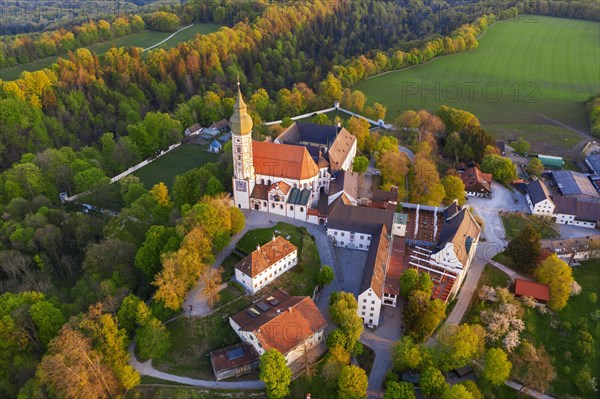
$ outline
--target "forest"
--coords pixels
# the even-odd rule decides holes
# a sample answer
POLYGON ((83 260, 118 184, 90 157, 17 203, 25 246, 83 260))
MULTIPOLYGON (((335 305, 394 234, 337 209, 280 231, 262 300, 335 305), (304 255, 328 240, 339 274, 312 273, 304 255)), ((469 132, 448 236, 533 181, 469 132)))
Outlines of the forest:
MULTIPOLYGON (((208 296, 220 280, 210 267, 215 254, 226 246, 231 236, 242 229, 244 220, 239 210, 229 208, 222 195, 231 184, 230 148, 226 148, 218 164, 208 164, 177 177, 171 190, 161 183, 147 190, 135 176, 123 179, 117 186, 124 208, 115 216, 86 212, 59 202, 59 192, 74 194, 107 185, 108 178, 180 141, 186 127, 196 122, 205 126, 231 114, 235 84, 238 75, 256 127, 262 122, 310 111, 339 100, 347 107, 379 119, 387 110, 378 103, 368 107, 363 94, 349 88, 357 81, 383 72, 425 62, 435 57, 476 48, 478 37, 498 18, 511 18, 524 11, 589 18, 590 2, 524 3, 486 1, 473 3, 366 1, 271 3, 208 2, 196 0, 163 11, 180 17, 180 22, 221 21, 228 26, 173 48, 154 50, 144 55, 139 48, 113 48, 101 57, 80 46, 133 32, 157 21, 135 15, 87 22, 60 30, 2 39, 0 62, 21 62, 48 54, 65 54, 51 69, 25 73, 16 81, 0 81, 0 336, 0 396, 27 398, 93 398, 116 397, 140 382, 139 374, 128 365, 127 345, 135 333, 140 357, 156 357, 168 349, 168 335, 162 322, 180 311, 182 300, 199 277, 205 281, 208 296), (64 380, 79 381, 78 390, 64 380)), ((442 152, 460 162, 476 155, 487 158, 490 170, 496 168, 491 136, 481 128, 473 115, 445 107, 435 115, 425 111, 401 114, 400 126, 419 127, 413 141, 419 150, 413 167, 397 152, 397 143, 390 137, 371 138, 357 119, 349 122, 364 154, 376 153, 385 184, 405 187, 405 174, 409 180, 411 201, 438 203, 457 190, 455 177, 438 177, 434 160, 442 152), (438 149, 436 135, 448 130, 443 148, 438 149)), ((257 127, 257 138, 273 132, 257 127)))

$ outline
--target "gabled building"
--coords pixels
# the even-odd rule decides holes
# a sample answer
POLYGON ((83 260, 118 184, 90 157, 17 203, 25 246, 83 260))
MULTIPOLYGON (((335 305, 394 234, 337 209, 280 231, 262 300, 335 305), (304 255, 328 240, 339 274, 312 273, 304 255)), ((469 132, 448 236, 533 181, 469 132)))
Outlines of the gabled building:
POLYGON ((310 297, 302 296, 290 296, 281 290, 277 290, 255 302, 251 306, 229 318, 230 325, 242 341, 251 344, 259 355, 270 349, 275 349, 284 355, 288 366, 324 340, 324 330, 327 323, 317 307, 310 297))
POLYGON ((422 212, 419 206, 416 214, 417 218, 407 231, 406 239, 406 256, 405 260, 406 268, 415 268, 420 272, 427 272, 431 277, 434 284, 433 296, 445 301, 457 293, 471 265, 481 233, 481 228, 467 208, 462 208, 454 203, 440 214, 437 209, 422 212), (419 235, 419 230, 426 230, 419 235), (421 223, 419 219, 424 219, 421 223))
POLYGON ((480 169, 475 166, 473 166, 461 173, 460 176, 465 186, 465 190, 468 196, 484 197, 489 198, 492 194, 492 174, 483 173, 480 169))
POLYGON ((275 139, 275 143, 288 144, 304 146, 317 162, 318 157, 321 157, 328 163, 330 175, 340 171, 352 170, 352 165, 357 149, 357 142, 356 137, 351 134, 344 128, 328 125, 322 125, 304 122, 296 122, 285 130, 275 139))
POLYGON ((202 128, 200 124, 196 123, 186 128, 185 133, 184 131, 185 136, 189 136, 199 134, 202 130, 202 128))
POLYGON ((257 249, 245 257, 235 265, 235 279, 246 288, 249 292, 254 293, 267 285, 287 271, 297 265, 298 259, 298 251, 296 246, 280 236, 273 236, 272 240, 262 246, 257 246, 257 249))
POLYGON ((329 185, 328 198, 328 204, 330 204, 343 194, 344 194, 349 202, 353 205, 357 205, 358 201, 359 183, 359 174, 351 171, 339 171, 333 175, 329 185))
POLYGON ((596 190, 588 177, 583 173, 567 170, 561 170, 559 171, 553 171, 552 176, 561 195, 567 197, 576 197, 583 200, 600 202, 600 194, 596 190))
POLYGON ((259 355, 255 350, 252 345, 245 343, 239 343, 234 345, 216 350, 210 353, 211 364, 217 381, 233 377, 237 377, 248 373, 254 370, 258 369, 260 361, 259 355))
POLYGON ((591 228, 600 227, 600 202, 587 201, 577 197, 554 196, 553 201, 555 205, 554 214, 556 218, 556 223, 574 225, 582 227, 591 228))
POLYGON ((594 153, 596 154, 591 154, 587 156, 586 157, 585 162, 589 169, 592 174, 600 175, 600 153, 594 153))
POLYGON ((384 300, 386 273, 389 258, 390 240, 386 226, 382 223, 377 229, 374 235, 369 252, 367 256, 363 277, 357 301, 358 305, 357 313, 362 318, 364 323, 375 328, 379 323, 381 307, 384 300))
POLYGON ((526 198, 532 214, 544 216, 552 216, 554 211, 555 206, 551 198, 551 196, 545 184, 540 179, 527 184, 527 193, 526 198))
POLYGON ((348 205, 344 195, 336 199, 329 208, 329 213, 327 217, 327 234, 329 238, 335 246, 346 247, 352 249, 369 250, 371 246, 371 242, 375 235, 378 234, 381 225, 385 225, 388 232, 392 231, 392 225, 395 209, 382 209, 359 206, 348 205))
POLYGON ((514 286, 514 293, 516 297, 522 297, 527 296, 533 298, 537 302, 541 304, 546 304, 548 301, 550 296, 549 287, 548 285, 535 282, 518 278, 516 278, 514 286))
POLYGON ((541 240, 542 250, 550 254, 555 254, 570 265, 583 260, 594 259, 600 258, 600 236, 596 235, 589 235, 591 236, 566 239, 565 238, 541 240))
POLYGON ((231 130, 233 164, 234 168, 233 185, 234 202, 237 207, 273 213, 315 223, 323 221, 325 216, 316 209, 321 195, 328 193, 332 174, 342 171, 350 170, 356 151, 356 138, 343 129, 312 124, 295 123, 273 142, 262 141, 254 141, 251 136, 253 124, 238 86, 238 91, 233 113, 228 124, 231 130))

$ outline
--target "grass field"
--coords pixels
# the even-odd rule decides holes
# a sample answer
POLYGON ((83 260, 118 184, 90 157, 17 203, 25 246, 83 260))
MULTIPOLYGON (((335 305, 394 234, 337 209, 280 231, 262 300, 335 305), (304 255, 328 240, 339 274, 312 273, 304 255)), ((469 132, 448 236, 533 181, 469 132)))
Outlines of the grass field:
POLYGON ((205 146, 190 144, 184 144, 174 150, 135 172, 133 174, 141 179, 145 187, 149 190, 155 184, 162 182, 171 187, 176 176, 203 165, 210 162, 218 162, 220 154, 208 153, 205 146))
POLYGON ((583 101, 600 89, 600 75, 597 70, 600 63, 600 23, 595 22, 535 16, 526 16, 516 20, 499 21, 480 38, 479 48, 471 52, 442 57, 425 64, 390 73, 358 83, 353 89, 361 90, 371 103, 378 102, 388 107, 387 120, 391 121, 401 112, 408 109, 437 109, 443 104, 471 111, 480 119, 484 126, 499 137, 507 139, 522 136, 533 143, 533 150, 568 149, 577 139, 577 133, 553 124, 548 118, 556 120, 576 130, 588 131, 583 101))
POLYGON ((300 253, 302 251, 303 233, 300 228, 287 223, 279 222, 274 227, 251 230, 244 235, 238 242, 236 246, 237 250, 244 254, 249 254, 255 250, 257 245, 263 245, 272 239, 273 234, 279 235, 285 238, 290 235, 289 241, 297 247, 298 247, 300 253))
POLYGON ((553 223, 549 220, 529 215, 521 214, 502 214, 501 218, 506 235, 508 239, 516 238, 525 227, 531 224, 541 235, 541 239, 555 238, 559 235, 553 227, 553 223))
MULTIPOLYGON (((126 47, 133 46, 147 48, 169 37, 173 33, 169 32, 161 32, 147 30, 133 34, 113 40, 94 44, 85 47, 99 55, 106 53, 111 47, 126 47)), ((216 31, 221 27, 217 24, 207 23, 205 24, 197 24, 180 32, 170 39, 156 48, 168 48, 176 46, 178 43, 190 40, 195 38, 196 34, 207 34, 216 31)), ((5 80, 13 80, 18 78, 22 71, 33 71, 49 67, 58 60, 56 56, 52 56, 29 63, 8 68, 4 68, 0 69, 0 79, 5 80)))
POLYGON ((592 317, 592 312, 597 312, 598 306, 597 299, 600 294, 600 260, 593 260, 573 268, 573 276, 582 288, 581 294, 570 298, 566 307, 554 315, 542 315, 532 310, 528 310, 525 317, 526 337, 539 345, 544 345, 551 357, 557 373, 557 377, 552 386, 550 393, 562 397, 569 395, 577 394, 584 398, 597 398, 597 393, 583 394, 577 390, 575 384, 577 372, 585 366, 589 367, 592 376, 600 376, 600 321, 592 317), (581 356, 576 347, 577 340, 576 335, 579 329, 587 330, 594 338, 594 353, 589 356, 581 356))

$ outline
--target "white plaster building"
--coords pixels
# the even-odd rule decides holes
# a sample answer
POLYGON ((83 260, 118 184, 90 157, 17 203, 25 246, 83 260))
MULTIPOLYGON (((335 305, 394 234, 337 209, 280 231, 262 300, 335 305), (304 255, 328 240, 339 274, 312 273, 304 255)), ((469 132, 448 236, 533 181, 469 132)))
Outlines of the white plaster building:
POLYGON ((263 246, 258 246, 257 249, 245 257, 235 265, 235 279, 246 288, 249 292, 254 293, 266 286, 287 271, 297 265, 298 261, 298 251, 296 246, 280 236, 275 237, 263 246))
POLYGON ((302 296, 290 296, 281 290, 276 290, 269 295, 258 300, 246 309, 228 318, 231 326, 242 341, 251 344, 260 356, 267 350, 274 348, 284 355, 288 366, 325 339, 324 332, 327 323, 317 307, 310 297, 302 296))
POLYGON ((546 186, 542 181, 538 180, 532 182, 527 185, 527 201, 532 214, 543 216, 553 216, 555 206, 553 202, 546 186))
POLYGON ((307 123, 296 123, 285 131, 273 142, 253 141, 251 135, 253 125, 240 91, 238 82, 238 91, 233 114, 229 122, 232 135, 232 151, 234 172, 233 181, 234 202, 237 207, 273 213, 305 221, 318 222, 318 217, 309 218, 309 209, 316 207, 321 193, 328 192, 332 173, 351 169, 356 152, 356 138, 344 129, 307 123))

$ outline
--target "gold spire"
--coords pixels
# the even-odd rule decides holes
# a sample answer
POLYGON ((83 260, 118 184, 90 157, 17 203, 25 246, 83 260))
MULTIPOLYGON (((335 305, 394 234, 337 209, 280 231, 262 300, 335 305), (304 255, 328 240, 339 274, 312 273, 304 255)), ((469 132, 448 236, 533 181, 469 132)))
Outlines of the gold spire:
POLYGON ((239 76, 238 74, 237 91, 237 97, 233 107, 233 114, 229 120, 229 124, 230 128, 234 134, 242 135, 246 135, 251 133, 253 125, 252 119, 251 118, 247 111, 247 107, 243 99, 240 88, 239 76))

